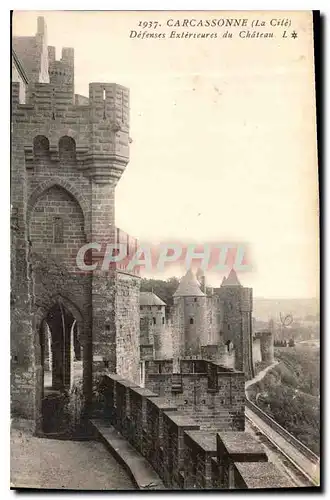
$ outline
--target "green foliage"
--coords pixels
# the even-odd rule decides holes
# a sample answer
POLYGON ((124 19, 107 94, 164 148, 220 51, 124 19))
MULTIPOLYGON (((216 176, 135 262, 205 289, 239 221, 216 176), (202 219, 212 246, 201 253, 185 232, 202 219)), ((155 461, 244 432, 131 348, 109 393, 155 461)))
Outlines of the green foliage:
POLYGON ((248 394, 252 401, 257 402, 259 407, 283 427, 319 455, 320 439, 320 409, 319 386, 319 349, 304 348, 295 346, 290 349, 275 349, 275 355, 280 361, 278 365, 268 372, 262 381, 249 388, 248 394))
POLYGON ((175 277, 172 277, 166 280, 160 280, 143 278, 141 281, 141 286, 140 290, 145 292, 152 291, 160 298, 169 306, 173 305, 173 295, 177 288, 179 284, 179 279, 175 277))
POLYGON ((293 386, 304 392, 308 393, 315 396, 319 396, 320 390, 320 353, 319 349, 308 347, 297 346, 293 348, 285 350, 277 349, 275 351, 275 357, 284 363, 287 368, 291 371, 295 379, 293 386))

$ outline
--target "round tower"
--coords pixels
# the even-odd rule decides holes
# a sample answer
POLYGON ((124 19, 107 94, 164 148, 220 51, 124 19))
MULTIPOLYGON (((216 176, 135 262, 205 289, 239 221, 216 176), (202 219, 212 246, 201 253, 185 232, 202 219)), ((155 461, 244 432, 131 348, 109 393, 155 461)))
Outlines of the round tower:
MULTIPOLYGON (((168 333, 166 323, 165 310, 166 304, 156 295, 152 292, 140 292, 140 320, 147 318, 150 326, 149 329, 149 343, 152 343, 154 347, 154 355, 155 359, 167 359, 172 357, 172 344, 170 335, 168 333)), ((141 334, 141 341, 143 337, 141 334)))
POLYGON ((179 285, 173 296, 174 304, 174 323, 173 350, 178 357, 190 356, 192 355, 196 356, 201 355, 201 345, 207 345, 208 341, 206 298, 205 294, 201 290, 199 284, 191 269, 186 274, 181 280, 179 285))

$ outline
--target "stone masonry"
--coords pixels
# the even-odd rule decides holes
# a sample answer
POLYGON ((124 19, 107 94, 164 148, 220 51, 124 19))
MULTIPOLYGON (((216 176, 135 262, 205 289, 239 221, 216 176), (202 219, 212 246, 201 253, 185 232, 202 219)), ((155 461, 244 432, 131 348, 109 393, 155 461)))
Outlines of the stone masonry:
POLYGON ((115 188, 129 160, 129 90, 115 83, 90 83, 89 96, 82 101, 74 96, 74 49, 63 48, 61 61, 55 61, 55 48, 47 46, 47 29, 43 18, 38 18, 38 33, 34 36, 13 38, 13 64, 16 71, 12 85, 12 156, 11 179, 12 229, 12 272, 11 295, 12 307, 11 334, 12 412, 34 420, 38 432, 42 427, 43 378, 44 374, 43 347, 40 343, 40 331, 47 315, 55 304, 61 304, 62 309, 70 312, 77 322, 83 353, 83 395, 87 409, 92 402, 93 381, 106 369, 120 373, 132 380, 139 381, 139 277, 114 269, 102 270, 100 266, 81 272, 76 263, 77 252, 85 243, 96 242, 102 246, 90 253, 85 265, 98 264, 104 254, 106 245, 116 243, 118 234, 115 227, 115 188), (27 80, 24 100, 21 87, 27 80), (18 77, 24 69, 26 80, 18 77))

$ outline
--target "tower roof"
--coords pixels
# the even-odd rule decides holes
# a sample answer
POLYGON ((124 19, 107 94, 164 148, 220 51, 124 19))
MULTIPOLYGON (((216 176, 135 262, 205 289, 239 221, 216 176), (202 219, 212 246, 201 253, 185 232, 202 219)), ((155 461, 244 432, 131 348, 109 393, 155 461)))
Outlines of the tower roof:
POLYGON ((165 302, 162 301, 157 295, 152 292, 140 292, 140 305, 145 306, 166 306, 165 302))
POLYGON ((191 269, 189 269, 184 277, 183 276, 177 289, 173 296, 175 297, 190 296, 205 296, 205 294, 201 291, 199 283, 191 269))
POLYGON ((226 280, 224 282, 223 280, 222 286, 242 286, 238 279, 236 272, 234 269, 231 269, 231 270, 226 280))

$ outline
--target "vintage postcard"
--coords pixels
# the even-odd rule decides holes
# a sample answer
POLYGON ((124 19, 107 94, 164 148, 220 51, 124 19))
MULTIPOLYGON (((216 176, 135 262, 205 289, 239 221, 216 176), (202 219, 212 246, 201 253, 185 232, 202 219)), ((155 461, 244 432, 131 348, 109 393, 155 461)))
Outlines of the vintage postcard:
POLYGON ((317 12, 303 11, 12 11, 11 81, 11 488, 72 490, 192 490, 320 488, 320 391, 319 210, 315 56, 319 25, 317 12))

